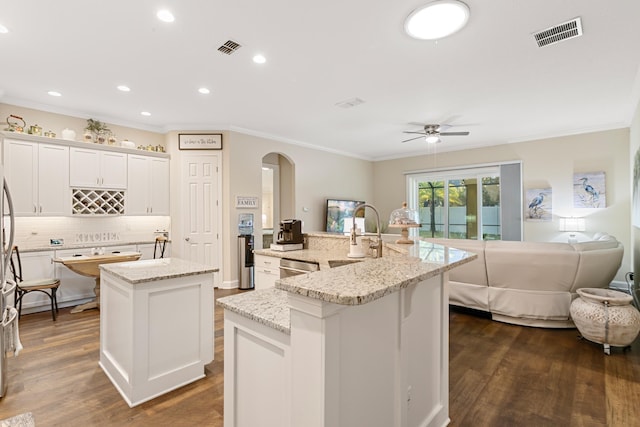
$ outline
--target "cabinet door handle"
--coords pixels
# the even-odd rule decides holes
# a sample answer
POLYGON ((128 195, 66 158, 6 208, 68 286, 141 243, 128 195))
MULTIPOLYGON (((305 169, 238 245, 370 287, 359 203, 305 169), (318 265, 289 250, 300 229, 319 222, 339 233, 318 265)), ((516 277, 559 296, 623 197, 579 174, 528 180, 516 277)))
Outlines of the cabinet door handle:
POLYGON ((37 207, 34 203, 33 208, 33 213, 37 213, 37 207))
POLYGON ((153 208, 151 207, 149 207, 149 213, 152 213, 153 212, 153 208))
POLYGON ((39 212, 42 213, 42 207, 40 204, 39 208, 39 212))

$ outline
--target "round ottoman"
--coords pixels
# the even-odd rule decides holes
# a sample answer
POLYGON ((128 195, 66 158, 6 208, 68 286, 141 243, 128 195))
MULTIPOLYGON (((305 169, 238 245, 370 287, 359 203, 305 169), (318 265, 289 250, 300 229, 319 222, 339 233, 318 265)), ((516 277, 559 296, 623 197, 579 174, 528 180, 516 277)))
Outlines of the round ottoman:
POLYGON ((609 289, 595 288, 584 288, 576 290, 579 295, 571 304, 570 313, 572 318, 582 336, 591 341, 604 345, 604 352, 610 355, 610 346, 618 346, 625 347, 630 345, 635 339, 640 331, 640 312, 631 304, 633 297, 625 293, 609 289))

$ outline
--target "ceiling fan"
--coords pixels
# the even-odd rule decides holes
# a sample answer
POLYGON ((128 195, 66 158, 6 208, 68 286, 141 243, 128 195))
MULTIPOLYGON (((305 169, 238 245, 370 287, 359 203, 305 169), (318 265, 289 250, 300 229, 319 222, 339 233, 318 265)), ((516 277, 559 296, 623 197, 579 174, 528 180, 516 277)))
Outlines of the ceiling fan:
POLYGON ((469 135, 469 131, 455 132, 444 132, 453 126, 445 124, 424 124, 426 125, 419 124, 424 127, 424 131, 405 131, 402 133, 415 134, 419 134, 420 136, 412 138, 402 141, 402 143, 408 142, 420 138, 424 138, 427 143, 437 143, 441 142, 440 136, 464 136, 469 135))

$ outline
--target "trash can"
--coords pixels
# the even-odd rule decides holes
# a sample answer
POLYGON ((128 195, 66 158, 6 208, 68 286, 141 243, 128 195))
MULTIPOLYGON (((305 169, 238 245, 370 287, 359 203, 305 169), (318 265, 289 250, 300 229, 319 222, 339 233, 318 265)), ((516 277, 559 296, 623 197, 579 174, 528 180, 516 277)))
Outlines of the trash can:
POLYGON ((239 289, 254 289, 254 257, 253 253, 254 245, 254 235, 238 235, 238 273, 239 289))

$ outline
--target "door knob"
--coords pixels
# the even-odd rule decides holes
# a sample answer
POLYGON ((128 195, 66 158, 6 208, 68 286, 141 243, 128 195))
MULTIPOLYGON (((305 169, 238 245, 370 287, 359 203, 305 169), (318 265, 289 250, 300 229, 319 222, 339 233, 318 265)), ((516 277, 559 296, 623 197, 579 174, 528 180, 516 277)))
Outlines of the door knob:
POLYGON ((189 242, 191 240, 189 239, 191 238, 187 237, 186 236, 185 241, 189 242))

